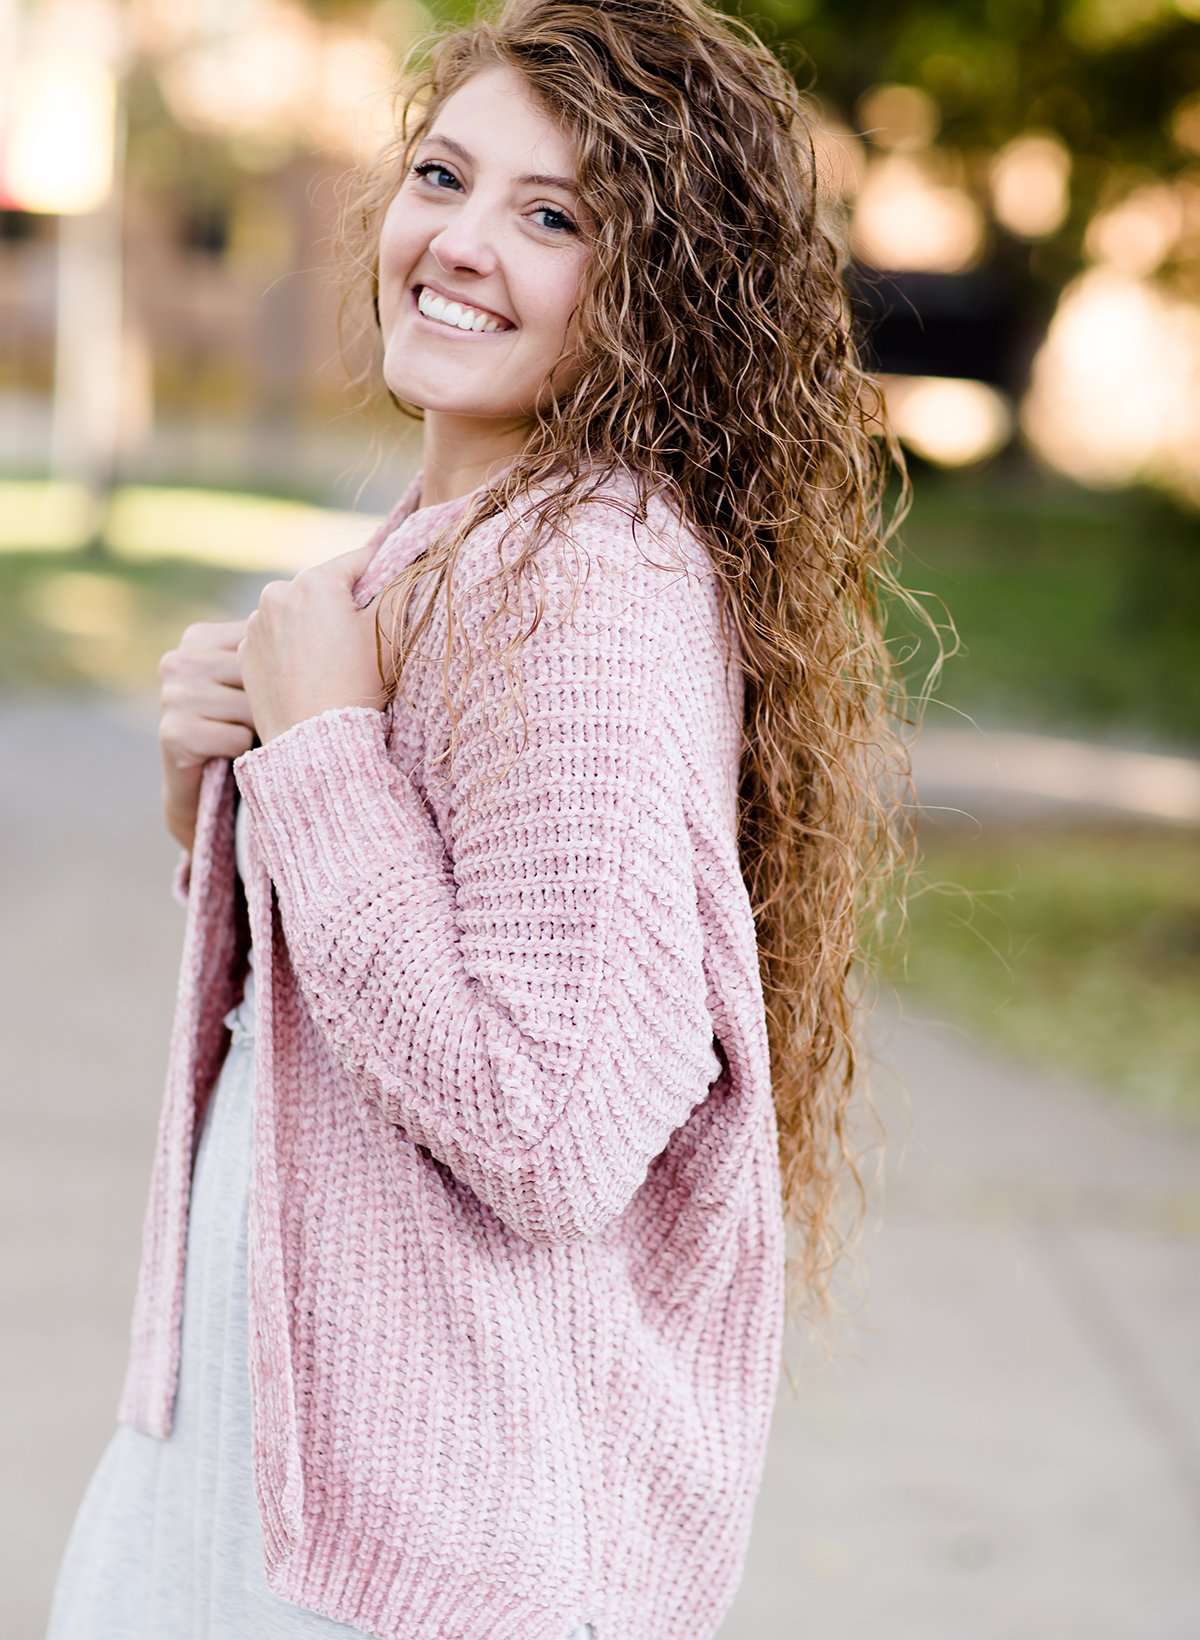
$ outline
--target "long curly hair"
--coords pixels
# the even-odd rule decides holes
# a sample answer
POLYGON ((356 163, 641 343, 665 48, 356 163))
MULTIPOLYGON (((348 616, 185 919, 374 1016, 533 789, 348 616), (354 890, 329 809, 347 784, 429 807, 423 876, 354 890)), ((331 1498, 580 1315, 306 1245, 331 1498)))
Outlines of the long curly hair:
MULTIPOLYGON (((519 459, 463 512, 450 532, 397 577, 379 600, 376 633, 384 678, 383 605, 391 605, 389 700, 470 531, 536 491, 536 543, 615 470, 638 475, 640 520, 649 490, 662 491, 706 542, 722 585, 723 618, 736 626, 746 684, 739 792, 739 855, 756 922, 771 1055, 785 1220, 802 1235, 787 1263, 787 1307, 799 1296, 829 1313, 831 1274, 858 1232, 867 1198, 849 1127, 856 1088, 872 1110, 855 1029, 892 916, 904 925, 906 888, 916 866, 915 795, 903 724, 915 725, 943 657, 937 624, 896 577, 890 541, 912 505, 910 480, 878 386, 860 365, 844 281, 845 231, 820 186, 809 97, 748 24, 696 0, 504 0, 466 25, 424 34, 408 51, 397 91, 396 138, 367 172, 343 181, 341 322, 356 301, 370 346, 358 379, 376 394, 382 381, 378 301, 379 225, 418 144, 446 99, 478 70, 501 65, 520 71, 541 108, 575 140, 579 194, 595 226, 576 311, 579 375, 570 392, 551 391, 548 370, 519 459), (937 656, 920 697, 908 695, 884 637, 888 601, 908 607, 932 629, 937 656), (839 1227, 840 1189, 848 1177, 857 1188, 858 1222, 839 1227), (435 586, 413 621, 416 588, 428 576, 435 586), (884 519, 891 470, 900 480, 890 522, 884 519)), ((537 559, 532 545, 503 568, 513 585, 537 559)), ((403 415, 422 416, 387 393, 403 415)))

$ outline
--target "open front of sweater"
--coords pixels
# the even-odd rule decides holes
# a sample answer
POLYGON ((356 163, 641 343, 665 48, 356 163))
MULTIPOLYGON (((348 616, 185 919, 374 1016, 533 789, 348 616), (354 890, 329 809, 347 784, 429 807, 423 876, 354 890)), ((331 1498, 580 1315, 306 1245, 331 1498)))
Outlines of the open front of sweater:
MULTIPOLYGON (((249 907, 259 1011, 249 1270, 255 1479, 270 1587, 282 1597, 389 1640, 555 1640, 585 1620, 601 1640, 705 1640, 716 1633, 739 1584, 763 1463, 782 1344, 784 1234, 765 1018, 753 923, 735 836, 743 679, 719 632, 717 583, 703 545, 657 497, 635 525, 632 480, 620 477, 572 518, 570 574, 556 550, 541 559, 550 609, 518 652, 525 714, 502 715, 503 667, 483 657, 467 679, 461 638, 451 646, 451 694, 463 711, 452 759, 443 687, 444 624, 431 626, 391 708, 331 708, 234 760, 206 765, 193 854, 181 858, 174 888, 188 915, 120 1419, 167 1438, 177 1382, 189 1187, 200 1118, 221 1064, 246 953, 235 910, 234 782, 251 820, 249 907)), ((374 538, 377 551, 355 594, 363 604, 424 550, 469 498, 419 508, 420 473, 374 538)), ((474 530, 455 571, 456 604, 476 655, 504 519, 474 530)))

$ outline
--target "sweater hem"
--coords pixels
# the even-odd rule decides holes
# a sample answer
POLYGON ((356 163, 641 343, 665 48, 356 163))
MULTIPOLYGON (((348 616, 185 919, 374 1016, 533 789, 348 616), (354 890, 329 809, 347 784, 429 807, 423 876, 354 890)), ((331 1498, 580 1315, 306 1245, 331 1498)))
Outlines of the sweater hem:
POLYGON ((341 1520, 316 1513, 307 1518, 302 1539, 280 1562, 266 1564, 266 1583, 277 1596, 337 1622, 351 1624, 379 1640, 453 1640, 569 1640, 578 1626, 591 1622, 596 1640, 618 1635, 596 1603, 583 1594, 551 1603, 482 1576, 471 1576, 454 1563, 437 1561, 386 1544, 350 1536, 341 1520))

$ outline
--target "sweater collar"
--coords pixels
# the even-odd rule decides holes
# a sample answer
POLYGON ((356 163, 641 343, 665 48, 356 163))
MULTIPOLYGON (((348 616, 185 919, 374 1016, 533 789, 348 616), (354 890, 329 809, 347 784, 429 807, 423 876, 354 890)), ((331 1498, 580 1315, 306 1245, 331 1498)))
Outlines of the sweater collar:
POLYGON ((489 485, 509 471, 519 458, 514 456, 512 460, 475 488, 459 496, 424 506, 420 504, 424 473, 423 466, 413 476, 379 531, 378 546, 366 570, 356 583, 355 598, 361 607, 377 594, 387 582, 424 550, 443 527, 451 525, 460 512, 489 485))
POLYGON ((453 518, 483 491, 509 472, 519 458, 515 455, 511 460, 495 471, 492 476, 468 492, 441 502, 425 505, 421 504, 425 468, 419 468, 397 505, 396 512, 400 526, 407 533, 420 532, 425 540, 430 539, 442 526, 451 522, 453 518))

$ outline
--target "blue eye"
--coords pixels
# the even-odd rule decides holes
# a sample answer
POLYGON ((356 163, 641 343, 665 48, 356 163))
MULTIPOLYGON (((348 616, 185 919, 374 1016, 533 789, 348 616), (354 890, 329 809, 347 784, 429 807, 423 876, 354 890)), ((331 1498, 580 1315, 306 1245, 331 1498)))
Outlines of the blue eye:
MULTIPOLYGON (((557 219, 560 226, 551 228, 551 232, 576 234, 580 231, 573 221, 562 211, 556 208, 547 206, 540 206, 535 209, 535 214, 544 213, 557 219)), ((424 177, 434 172, 440 172, 449 177, 458 187, 458 182, 454 174, 446 165, 436 161, 424 161, 413 166, 410 175, 424 177)))
POLYGON ((578 233, 578 227, 563 213, 555 208, 542 206, 537 208, 537 212, 544 212, 558 219, 568 233, 578 233))
POLYGON ((445 166, 437 162, 427 161, 413 166, 412 175, 424 176, 432 171, 441 171, 453 178, 453 173, 445 166))

